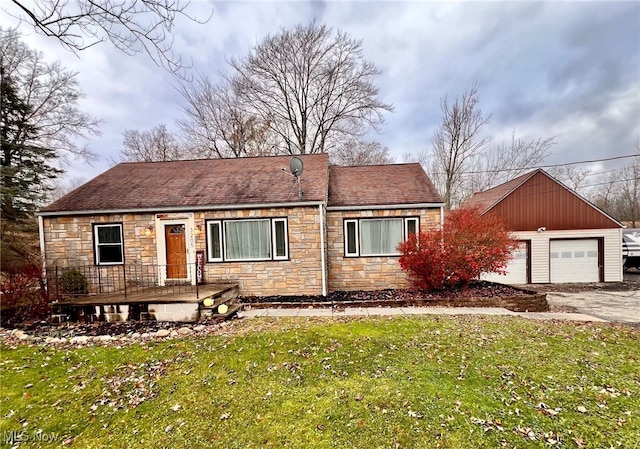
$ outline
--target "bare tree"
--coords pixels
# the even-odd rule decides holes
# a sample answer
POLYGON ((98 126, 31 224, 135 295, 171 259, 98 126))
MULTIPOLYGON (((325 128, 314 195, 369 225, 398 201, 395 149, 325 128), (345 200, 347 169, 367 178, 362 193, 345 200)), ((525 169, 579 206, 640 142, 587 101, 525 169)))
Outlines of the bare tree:
POLYGON ((630 221, 633 228, 640 225, 640 147, 636 158, 630 163, 623 167, 619 174, 620 216, 622 220, 630 221))
POLYGON ((490 117, 485 117, 479 107, 478 92, 478 83, 475 82, 451 103, 447 97, 441 98, 442 122, 432 138, 432 150, 424 149, 417 154, 405 153, 402 160, 419 162, 426 170, 443 196, 447 208, 455 207, 475 192, 490 188, 519 176, 532 169, 543 161, 550 153, 550 149, 555 143, 555 138, 539 138, 528 141, 517 137, 514 130, 510 142, 502 142, 493 147, 489 145, 492 138, 482 132, 490 117))
POLYGON ((389 155, 389 149, 377 142, 364 142, 355 140, 350 142, 348 141, 336 146, 330 156, 331 162, 336 165, 347 166, 376 165, 390 164, 395 161, 389 155))
POLYGON ((37 132, 28 135, 22 134, 14 144, 39 146, 54 151, 57 158, 78 157, 91 160, 94 156, 83 142, 89 135, 98 135, 98 119, 80 111, 77 104, 82 96, 76 79, 77 73, 64 69, 59 62, 50 63, 45 61, 43 52, 33 50, 23 43, 17 30, 7 30, 0 28, 0 64, 3 70, 2 76, 10 78, 17 89, 17 93, 29 106, 29 110, 22 119, 28 122, 37 132))
POLYGON ((163 123, 148 131, 129 130, 125 130, 123 134, 123 148, 120 152, 121 159, 125 161, 152 162, 161 161, 170 161, 184 159, 186 155, 172 132, 168 130, 163 123))
MULTIPOLYGON (((485 190, 515 178, 531 170, 549 156, 551 146, 555 144, 555 138, 540 138, 528 141, 517 138, 514 130, 510 143, 501 143, 494 147, 486 149, 475 157, 472 164, 473 168, 468 175, 468 187, 462 196, 469 196, 478 191, 485 190)), ((577 173, 572 172, 576 177, 577 173)))
POLYGON ((180 57, 174 54, 172 50, 173 41, 170 36, 176 18, 185 17, 198 23, 206 23, 211 16, 202 22, 186 13, 190 2, 179 0, 139 0, 135 1, 113 0, 40 0, 32 3, 22 0, 12 0, 0 9, 8 15, 30 24, 41 34, 58 39, 65 47, 75 52, 86 49, 107 40, 126 54, 147 53, 155 63, 164 67, 174 73, 178 73, 185 67, 180 57))
POLYGON ((617 170, 608 172, 602 175, 595 184, 589 196, 592 202, 600 208, 618 220, 628 222, 634 228, 640 226, 640 144, 637 149, 637 156, 633 157, 631 161, 617 170))
POLYGON ((446 96, 441 99, 441 108, 443 115, 441 125, 435 132, 432 140, 433 150, 429 158, 428 168, 436 185, 442 194, 447 210, 458 204, 464 196, 464 174, 472 169, 472 163, 484 150, 490 141, 490 137, 482 135, 482 128, 488 121, 490 117, 485 117, 479 107, 478 92, 478 83, 473 83, 471 87, 467 89, 451 103, 446 96))
POLYGON ((285 152, 291 154, 330 152, 337 142, 362 137, 369 128, 374 128, 383 123, 383 112, 392 110, 391 106, 378 100, 378 90, 371 80, 379 73, 373 63, 364 60, 362 53, 362 42, 339 30, 335 32, 331 29, 313 22, 305 26, 300 25, 291 30, 282 30, 277 34, 268 36, 251 51, 246 57, 229 61, 234 72, 228 79, 238 97, 244 111, 258 116, 278 138, 285 152))
POLYGON ((49 201, 54 201, 64 196, 77 188, 87 182, 87 178, 82 176, 78 176, 63 180, 58 180, 52 184, 51 189, 49 196, 49 201))
POLYGON ((3 220, 18 222, 30 218, 35 210, 46 200, 53 180, 63 172, 61 168, 67 159, 78 157, 88 161, 94 157, 84 141, 90 134, 98 134, 97 119, 80 111, 78 104, 81 94, 77 85, 76 73, 66 70, 57 62, 51 63, 45 62, 42 52, 34 51, 22 42, 16 30, 5 30, 0 28, 0 104, 1 182, 1 197, 3 220))
POLYGON ((277 154, 277 140, 271 131, 268 122, 264 122, 259 116, 245 111, 240 100, 228 82, 224 81, 216 86, 205 75, 201 75, 191 82, 182 84, 177 88, 187 103, 185 110, 186 117, 177 121, 197 157, 215 157, 219 158, 230 157, 261 156, 277 154))
POLYGON ((584 187, 587 178, 590 174, 591 170, 583 167, 567 166, 562 166, 558 167, 551 167, 548 171, 550 174, 562 182, 576 192, 584 187))

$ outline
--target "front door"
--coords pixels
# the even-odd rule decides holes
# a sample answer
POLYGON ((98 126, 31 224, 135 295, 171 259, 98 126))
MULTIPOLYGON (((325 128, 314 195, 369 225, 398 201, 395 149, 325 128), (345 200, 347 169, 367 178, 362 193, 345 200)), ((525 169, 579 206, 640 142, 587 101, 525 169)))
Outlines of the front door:
POLYGON ((186 251, 185 224, 178 224, 176 225, 165 225, 166 258, 167 266, 167 279, 187 279, 186 251))

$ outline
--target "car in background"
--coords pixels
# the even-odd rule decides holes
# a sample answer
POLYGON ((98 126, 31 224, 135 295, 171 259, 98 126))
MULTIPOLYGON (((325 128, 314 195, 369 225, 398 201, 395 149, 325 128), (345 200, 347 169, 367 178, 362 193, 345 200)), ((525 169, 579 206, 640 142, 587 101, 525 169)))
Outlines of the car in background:
POLYGON ((640 229, 634 228, 636 229, 623 229, 622 253, 623 257, 623 267, 625 271, 631 268, 640 269, 640 229))

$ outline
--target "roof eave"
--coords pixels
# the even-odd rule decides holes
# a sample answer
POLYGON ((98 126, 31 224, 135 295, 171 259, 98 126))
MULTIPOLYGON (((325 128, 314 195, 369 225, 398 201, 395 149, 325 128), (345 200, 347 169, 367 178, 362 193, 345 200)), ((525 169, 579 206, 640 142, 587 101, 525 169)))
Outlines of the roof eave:
POLYGON ((326 205, 326 201, 304 201, 306 202, 268 203, 231 204, 221 205, 195 206, 183 206, 163 207, 163 206, 144 208, 101 209, 87 210, 63 211, 40 211, 36 213, 36 216, 48 217, 57 216, 99 215, 112 214, 150 213, 169 212, 184 212, 203 211, 226 210, 251 209, 282 208, 305 207, 315 207, 321 205, 326 205))
POLYGON ((372 210, 395 209, 412 209, 435 208, 445 207, 443 202, 435 202, 433 203, 412 203, 390 204, 353 205, 327 206, 327 211, 336 211, 359 210, 372 210))

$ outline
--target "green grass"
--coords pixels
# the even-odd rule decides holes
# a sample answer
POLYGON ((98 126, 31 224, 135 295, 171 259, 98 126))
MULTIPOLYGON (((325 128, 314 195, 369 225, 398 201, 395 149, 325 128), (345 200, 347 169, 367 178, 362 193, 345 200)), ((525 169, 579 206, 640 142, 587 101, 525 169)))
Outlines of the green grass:
POLYGON ((46 447, 47 443, 33 441, 39 428, 58 448, 64 441, 74 447, 154 448, 209 447, 234 448, 282 447, 319 448, 491 448, 495 447, 640 448, 640 332, 633 328, 598 324, 548 323, 509 317, 400 317, 340 319, 254 319, 235 322, 226 335, 113 347, 59 349, 42 346, 1 347, 0 374, 0 431, 4 448, 10 432, 20 432, 34 445, 46 447))

